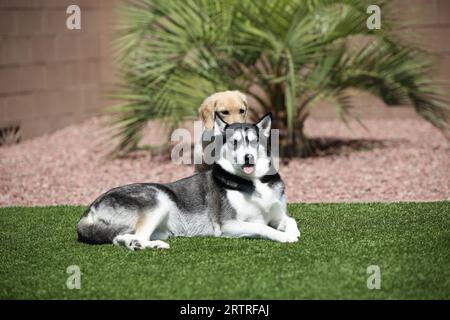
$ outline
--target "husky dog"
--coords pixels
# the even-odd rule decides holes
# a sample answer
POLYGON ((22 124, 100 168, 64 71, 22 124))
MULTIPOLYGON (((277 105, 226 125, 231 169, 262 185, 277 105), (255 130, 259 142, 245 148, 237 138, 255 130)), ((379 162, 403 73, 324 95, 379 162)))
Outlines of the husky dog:
POLYGON ((298 241, 300 234, 296 221, 287 215, 283 183, 278 173, 273 170, 269 145, 271 125, 271 114, 266 115, 256 124, 235 123, 227 124, 216 112, 214 122, 216 149, 216 160, 211 170, 199 173, 172 183, 164 184, 140 183, 117 187, 103 194, 91 204, 78 222, 77 229, 79 241, 94 244, 111 243, 124 246, 131 250, 150 248, 169 248, 169 244, 163 241, 170 237, 179 236, 189 237, 196 236, 236 237, 262 238, 285 243, 298 241))

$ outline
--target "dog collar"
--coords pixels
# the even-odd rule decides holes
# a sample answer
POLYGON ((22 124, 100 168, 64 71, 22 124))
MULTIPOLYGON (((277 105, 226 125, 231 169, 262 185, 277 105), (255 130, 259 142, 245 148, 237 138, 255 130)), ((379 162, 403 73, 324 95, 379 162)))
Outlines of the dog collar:
POLYGON ((242 191, 247 192, 251 192, 255 191, 255 187, 252 181, 246 179, 232 174, 225 170, 218 164, 213 164, 212 175, 216 182, 224 188, 227 189, 242 191))
MULTIPOLYGON (((236 190, 240 191, 251 192, 255 192, 255 186, 253 182, 244 178, 234 175, 225 170, 218 164, 213 164, 212 175, 216 182, 226 189, 236 190)), ((263 176, 258 180, 262 182, 271 185, 281 182, 281 178, 277 171, 277 173, 263 176)))

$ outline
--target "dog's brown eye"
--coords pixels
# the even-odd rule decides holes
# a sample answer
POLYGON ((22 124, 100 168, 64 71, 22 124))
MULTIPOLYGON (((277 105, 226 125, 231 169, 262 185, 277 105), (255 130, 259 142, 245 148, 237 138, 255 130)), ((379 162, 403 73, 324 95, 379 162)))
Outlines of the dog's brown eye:
POLYGON ((245 109, 240 109, 240 114, 244 114, 245 113, 245 109))
POLYGON ((229 111, 225 110, 220 112, 222 113, 220 114, 225 115, 229 115, 229 111))

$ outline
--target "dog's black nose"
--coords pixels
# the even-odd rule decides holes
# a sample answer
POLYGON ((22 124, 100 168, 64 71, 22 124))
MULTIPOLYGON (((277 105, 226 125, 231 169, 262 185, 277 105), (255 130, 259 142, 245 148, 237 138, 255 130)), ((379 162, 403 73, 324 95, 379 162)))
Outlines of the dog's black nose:
POLYGON ((246 154, 244 157, 245 164, 254 164, 254 159, 253 155, 249 154, 246 154))

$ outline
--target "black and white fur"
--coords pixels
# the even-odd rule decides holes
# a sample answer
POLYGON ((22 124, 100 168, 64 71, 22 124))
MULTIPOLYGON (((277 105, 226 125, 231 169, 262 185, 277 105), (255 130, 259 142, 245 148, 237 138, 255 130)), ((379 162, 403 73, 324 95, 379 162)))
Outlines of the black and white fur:
POLYGON ((103 194, 90 205, 79 221, 77 227, 78 239, 83 242, 94 244, 112 243, 124 246, 131 250, 150 248, 170 248, 164 240, 170 237, 179 236, 191 237, 196 236, 237 237, 262 238, 285 243, 298 241, 300 234, 296 221, 287 215, 283 183, 278 173, 269 174, 271 169, 270 151, 263 142, 270 138, 271 114, 266 115, 256 124, 235 123, 228 125, 216 113, 214 128, 216 140, 222 142, 218 148, 217 160, 211 170, 199 173, 172 183, 164 184, 141 183, 128 185, 115 188, 103 194))

